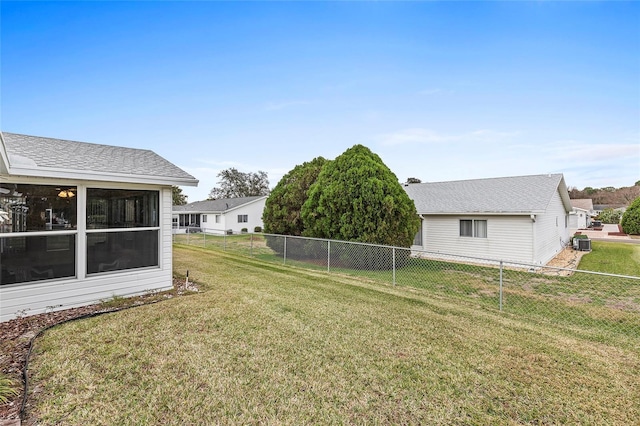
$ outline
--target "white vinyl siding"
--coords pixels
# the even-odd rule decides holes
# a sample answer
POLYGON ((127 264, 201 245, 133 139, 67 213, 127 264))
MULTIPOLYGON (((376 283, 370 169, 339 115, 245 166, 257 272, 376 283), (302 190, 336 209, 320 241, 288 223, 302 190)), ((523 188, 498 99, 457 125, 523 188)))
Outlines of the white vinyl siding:
MULTIPOLYGON (((482 216, 479 220, 486 220, 486 238, 472 238, 459 236, 460 230, 460 216, 430 215, 423 220, 423 250, 430 252, 480 258, 531 263, 533 259, 532 222, 529 216, 482 216)), ((420 248, 414 245, 413 249, 420 248)))
MULTIPOLYGON (((266 198, 262 198, 226 211, 223 213, 215 213, 216 220, 200 224, 203 231, 212 234, 221 234, 230 229, 234 234, 241 233, 242 228, 246 228, 249 232, 253 232, 256 226, 263 227, 262 216, 266 200, 266 198), (246 222, 239 222, 241 217, 246 222)), ((207 214, 214 214, 212 211, 207 214)))
POLYGON ((544 264, 550 260, 568 244, 569 240, 569 230, 566 225, 565 216, 568 214, 565 210, 562 201, 558 192, 556 192, 550 202, 545 213, 536 215, 536 220, 534 224, 535 240, 534 250, 536 263, 544 264))

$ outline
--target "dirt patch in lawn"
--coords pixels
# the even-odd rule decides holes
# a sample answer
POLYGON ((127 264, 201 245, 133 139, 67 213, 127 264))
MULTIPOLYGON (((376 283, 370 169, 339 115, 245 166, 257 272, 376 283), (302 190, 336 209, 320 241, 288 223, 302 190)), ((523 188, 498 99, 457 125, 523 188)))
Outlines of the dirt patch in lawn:
MULTIPOLYGON (((580 259, 589 252, 583 251, 575 250, 570 247, 566 247, 545 266, 554 268, 577 269, 580 259)), ((574 271, 558 271, 562 275, 571 275, 574 271)), ((555 273, 557 276, 557 272, 555 273)))

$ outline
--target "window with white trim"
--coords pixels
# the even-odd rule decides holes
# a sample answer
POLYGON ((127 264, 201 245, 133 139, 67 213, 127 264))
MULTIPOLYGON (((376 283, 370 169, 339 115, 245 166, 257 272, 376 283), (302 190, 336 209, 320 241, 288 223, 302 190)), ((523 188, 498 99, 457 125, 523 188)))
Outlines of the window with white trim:
POLYGON ((244 214, 246 215, 238 215, 238 223, 247 223, 248 221, 248 215, 244 214))
POLYGON ((203 223, 207 222, 207 216, 208 215, 204 214, 202 216, 202 221, 203 223))
POLYGON ((460 237, 487 238, 487 220, 480 220, 460 219, 460 237))
POLYGON ((159 266, 159 192, 151 190, 136 190, 87 188, 87 274, 154 266, 159 266))

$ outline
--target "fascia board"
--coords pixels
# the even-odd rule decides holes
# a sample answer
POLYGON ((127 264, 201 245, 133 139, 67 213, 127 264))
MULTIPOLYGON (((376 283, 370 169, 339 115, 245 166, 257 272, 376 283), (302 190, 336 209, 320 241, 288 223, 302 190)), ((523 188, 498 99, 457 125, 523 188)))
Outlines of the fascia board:
POLYGON ((446 215, 447 216, 512 216, 527 216, 531 214, 540 214, 544 213, 544 210, 533 210, 531 211, 524 211, 502 212, 483 211, 479 212, 467 212, 469 211, 461 212, 418 212, 419 215, 430 216, 446 215))
POLYGON ((31 177, 39 177, 59 179, 86 180, 131 183, 162 185, 193 186, 198 186, 199 180, 195 179, 172 177, 149 177, 142 175, 137 175, 123 174, 104 172, 93 172, 89 171, 85 172, 69 171, 71 170, 49 168, 45 169, 36 169, 16 167, 10 167, 8 171, 8 175, 19 175, 31 177))

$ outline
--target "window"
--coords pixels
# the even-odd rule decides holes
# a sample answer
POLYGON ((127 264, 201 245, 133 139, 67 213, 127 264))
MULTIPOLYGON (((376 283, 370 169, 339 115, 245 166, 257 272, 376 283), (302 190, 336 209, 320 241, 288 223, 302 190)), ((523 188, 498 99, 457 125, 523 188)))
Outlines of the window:
POLYGON ((418 231, 414 237, 413 243, 411 244, 420 246, 423 244, 422 239, 423 221, 421 218, 420 223, 420 227, 418 231))
POLYGON ((159 191, 87 188, 87 274, 152 266, 159 266, 159 191))
POLYGON ((238 215, 238 223, 247 223, 248 221, 248 215, 238 215))
POLYGON ((77 187, 62 187, 46 185, 8 184, 4 183, 0 185, 0 233, 51 231, 75 230, 77 226, 77 205, 76 201, 77 187))
POLYGON ((203 223, 207 222, 207 216, 208 215, 204 214, 202 216, 202 221, 203 223))
POLYGON ((220 216, 221 215, 217 214, 215 216, 215 223, 220 223, 220 216))
POLYGON ((460 220, 460 237, 466 237, 487 238, 487 220, 460 220))
POLYGON ((36 185, 13 183, 0 183, 0 285, 76 276, 77 201, 77 186, 36 185))

